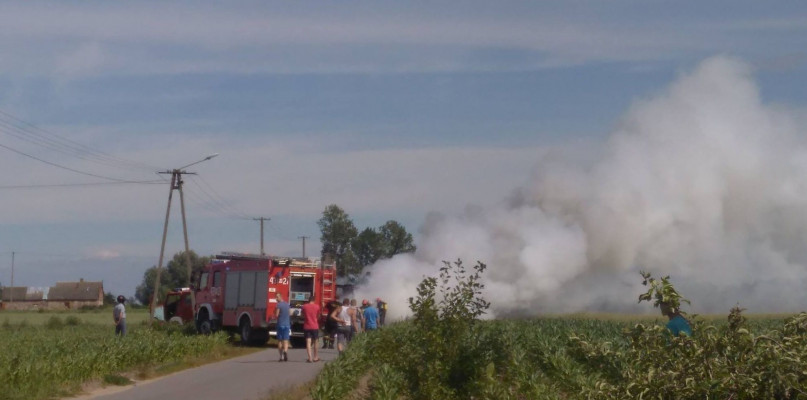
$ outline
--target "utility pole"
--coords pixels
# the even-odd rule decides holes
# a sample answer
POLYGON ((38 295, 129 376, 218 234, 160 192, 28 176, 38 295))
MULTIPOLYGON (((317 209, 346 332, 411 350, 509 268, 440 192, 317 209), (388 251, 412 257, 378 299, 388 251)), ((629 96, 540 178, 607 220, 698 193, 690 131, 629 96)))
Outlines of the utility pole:
MULTIPOLYGON (((209 160, 218 155, 217 153, 201 160, 176 169, 158 172, 161 174, 172 174, 171 181, 164 225, 163 234, 155 281, 154 290, 150 307, 150 311, 149 324, 151 324, 159 293, 160 287, 160 281, 166 241, 173 191, 178 189, 180 196, 180 202, 183 228, 185 251, 185 256, 188 278, 187 283, 189 287, 191 283, 192 264, 190 259, 186 217, 184 202, 184 193, 182 187, 183 184, 182 175, 192 174, 196 173, 184 171, 184 168, 209 160)), ((191 289, 191 301, 192 309, 195 309, 195 292, 191 289)))
POLYGON ((260 255, 265 255, 264 248, 264 221, 268 221, 272 219, 270 218, 264 217, 261 217, 257 218, 253 218, 253 220, 260 221, 260 255))
POLYGON ((302 257, 305 258, 305 253, 306 255, 305 248, 305 240, 310 237, 306 236, 299 236, 298 239, 302 239, 302 257))
POLYGON ((11 274, 11 287, 9 293, 9 303, 13 303, 14 283, 14 271, 15 257, 15 253, 13 250, 12 253, 11 274))

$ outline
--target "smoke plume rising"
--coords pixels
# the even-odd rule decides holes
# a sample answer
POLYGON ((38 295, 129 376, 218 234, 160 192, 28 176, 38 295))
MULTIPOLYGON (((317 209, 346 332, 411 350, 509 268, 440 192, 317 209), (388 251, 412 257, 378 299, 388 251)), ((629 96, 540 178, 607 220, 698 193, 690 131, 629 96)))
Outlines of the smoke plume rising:
POLYGON ((749 66, 738 60, 720 56, 705 60, 691 73, 681 76, 663 92, 634 104, 600 148, 585 153, 571 147, 536 156, 537 165, 527 185, 517 189, 495 208, 467 207, 456 215, 427 215, 416 254, 398 256, 373 265, 369 281, 356 295, 371 298, 382 296, 391 304, 390 316, 399 318, 408 312, 406 299, 416 294, 415 287, 424 275, 436 275, 442 260, 462 259, 467 265, 479 260, 487 264, 485 297, 491 302, 492 315, 532 315, 549 312, 605 311, 652 311, 652 306, 635 304, 642 289, 638 270, 646 270, 657 276, 670 275, 679 291, 693 302, 688 311, 700 313, 724 312, 737 303, 753 312, 786 312, 807 308, 804 290, 807 279, 807 143, 794 115, 762 103, 749 66))

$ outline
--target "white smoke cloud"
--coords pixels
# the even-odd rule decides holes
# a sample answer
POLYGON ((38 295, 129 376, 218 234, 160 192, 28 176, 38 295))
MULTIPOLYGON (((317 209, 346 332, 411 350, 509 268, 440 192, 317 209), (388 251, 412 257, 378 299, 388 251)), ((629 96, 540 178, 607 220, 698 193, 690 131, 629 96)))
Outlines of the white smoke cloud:
POLYGON ((807 143, 796 116, 762 103, 749 67, 739 60, 721 56, 704 60, 692 73, 682 76, 660 95, 634 103, 602 147, 581 161, 574 150, 541 156, 529 184, 517 190, 497 208, 468 207, 457 215, 429 215, 424 224, 417 253, 380 262, 372 268, 369 282, 357 295, 367 297, 380 295, 393 304, 389 315, 399 318, 407 313, 406 301, 424 275, 436 275, 442 260, 463 259, 467 265, 479 260, 487 264, 485 293, 494 315, 584 311, 649 311, 653 308, 635 303, 642 290, 638 270, 647 270, 658 276, 671 275, 680 292, 692 300, 691 312, 725 312, 737 302, 754 312, 793 311, 807 307, 807 298, 802 293, 807 280, 807 143))

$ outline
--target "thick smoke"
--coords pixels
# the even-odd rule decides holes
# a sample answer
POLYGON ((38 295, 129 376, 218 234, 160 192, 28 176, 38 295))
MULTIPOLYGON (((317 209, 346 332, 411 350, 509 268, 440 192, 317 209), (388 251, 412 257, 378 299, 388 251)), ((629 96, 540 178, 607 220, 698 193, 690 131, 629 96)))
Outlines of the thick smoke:
POLYGON ((369 282, 358 295, 380 295, 393 304, 390 314, 398 318, 408 312, 406 299, 415 294, 414 288, 424 275, 436 275, 442 260, 462 259, 467 265, 479 260, 487 264, 485 297, 491 302, 492 315, 531 315, 550 312, 606 311, 652 311, 652 306, 635 304, 641 289, 639 270, 671 276, 679 291, 692 300, 691 313, 724 313, 737 303, 753 312, 786 312, 807 308, 807 244, 807 139, 790 114, 763 104, 747 64, 723 56, 705 60, 692 73, 677 80, 665 92, 631 106, 619 126, 600 147, 581 159, 577 151, 556 151, 537 158, 537 166, 530 182, 493 208, 468 207, 457 215, 428 215, 424 224, 417 253, 382 261, 373 267, 369 282))

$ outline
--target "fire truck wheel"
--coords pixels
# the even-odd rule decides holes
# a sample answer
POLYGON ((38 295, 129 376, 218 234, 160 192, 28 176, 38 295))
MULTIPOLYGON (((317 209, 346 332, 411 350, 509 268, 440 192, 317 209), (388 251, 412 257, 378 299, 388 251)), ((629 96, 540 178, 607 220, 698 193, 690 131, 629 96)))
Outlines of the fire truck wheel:
POLYGON ((251 343, 252 335, 252 329, 250 325, 249 319, 243 317, 240 323, 240 329, 239 331, 241 336, 241 340, 242 344, 247 345, 251 343))
POLYGON ((197 331, 201 334, 207 335, 212 333, 212 324, 208 317, 207 313, 200 313, 199 318, 197 322, 197 331))

